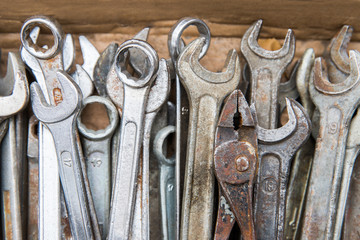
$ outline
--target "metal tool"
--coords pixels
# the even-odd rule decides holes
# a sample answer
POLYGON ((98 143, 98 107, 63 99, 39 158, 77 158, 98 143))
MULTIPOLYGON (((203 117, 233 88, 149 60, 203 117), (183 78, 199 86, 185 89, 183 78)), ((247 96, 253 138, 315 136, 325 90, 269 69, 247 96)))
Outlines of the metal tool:
POLYGON ((113 197, 112 206, 110 214, 110 226, 108 239, 127 239, 131 236, 132 216, 135 207, 136 185, 138 173, 140 152, 143 135, 144 118, 149 91, 158 67, 158 57, 154 49, 146 42, 139 40, 128 40, 121 45, 116 55, 115 66, 118 76, 123 83, 124 89, 124 102, 122 119, 121 124, 121 130, 120 145, 113 197), (142 51, 146 57, 146 69, 138 80, 126 74, 125 58, 126 52, 131 48, 136 48, 142 51))
MULTIPOLYGON (((287 189, 286 202, 284 239, 298 239, 300 232, 300 223, 302 218, 302 214, 305 202, 306 192, 310 174, 312 159, 314 151, 315 143, 313 139, 310 137, 297 152, 292 162, 292 164, 289 181, 287 189)), ((296 75, 296 84, 301 100, 303 106, 309 116, 312 116, 314 108, 309 92, 308 88, 311 72, 315 57, 314 50, 310 48, 305 51, 299 63, 299 66, 296 75)))
POLYGON ((293 68, 289 78, 286 82, 280 82, 279 89, 278 101, 279 103, 279 110, 280 114, 283 112, 286 106, 286 98, 289 98, 296 99, 299 97, 299 93, 297 89, 296 82, 297 74, 300 62, 296 62, 293 68))
POLYGON ((235 90, 226 101, 219 119, 216 134, 214 157, 215 174, 219 183, 219 200, 218 215, 214 239, 228 239, 236 219, 240 228, 242 239, 246 240, 251 239, 256 239, 255 234, 253 211, 253 186, 256 174, 258 154, 257 151, 257 137, 255 125, 251 113, 250 108, 240 90, 235 90), (231 214, 229 209, 226 208, 229 204, 231 208, 231 214))
POLYGON ((90 239, 94 238, 91 226, 91 222, 89 210, 87 205, 88 203, 84 183, 83 175, 81 169, 74 129, 76 118, 80 110, 82 97, 80 90, 70 77, 65 72, 59 71, 57 74, 58 80, 62 88, 62 101, 55 106, 48 105, 38 84, 35 81, 31 86, 32 105, 35 116, 47 126, 53 136, 59 161, 60 177, 65 197, 66 205, 68 210, 72 235, 76 239, 90 239))
POLYGON ((225 71, 220 73, 214 73, 207 70, 199 64, 200 53, 205 45, 205 38, 200 37, 189 44, 179 56, 177 64, 177 70, 180 78, 189 96, 190 104, 190 118, 187 155, 182 213, 181 239, 207 239, 211 238, 212 232, 212 225, 215 178, 213 172, 213 155, 215 132, 220 107, 224 98, 233 90, 238 86, 240 79, 240 64, 238 56, 235 50, 230 50, 226 62, 225 71))
MULTIPOLYGON (((291 164, 291 160, 296 152, 308 138, 310 134, 311 125, 308 116, 302 106, 294 100, 287 99, 287 108, 289 120, 285 125, 277 129, 265 129, 257 124, 257 131, 259 143, 258 147, 259 159, 259 163, 258 178, 256 184, 256 188, 255 209, 254 213, 255 217, 255 224, 257 239, 283 239, 285 211, 286 190, 291 164)), ((256 112, 253 110, 253 117, 256 117, 256 112)))
POLYGON ((349 77, 342 82, 336 84, 330 83, 325 71, 324 61, 320 58, 315 59, 314 73, 309 86, 309 92, 314 103, 320 112, 320 128, 317 140, 307 197, 304 222, 302 232, 302 239, 308 239, 321 238, 332 239, 333 237, 340 184, 343 170, 346 143, 351 117, 358 106, 360 102, 359 71, 360 65, 359 61, 360 57, 359 53, 355 51, 350 51, 350 67, 351 69, 349 77))
POLYGON ((255 105, 257 110, 259 125, 264 128, 273 129, 277 127, 278 111, 278 103, 280 79, 283 73, 294 57, 295 47, 295 38, 291 29, 288 30, 283 46, 281 49, 274 51, 269 51, 260 47, 257 41, 262 24, 262 20, 259 20, 249 28, 244 35, 241 42, 241 51, 249 65, 251 72, 251 98, 250 103, 255 105))
POLYGON ((206 53, 209 47, 211 38, 210 30, 204 21, 194 18, 185 17, 179 20, 171 29, 168 36, 168 47, 171 59, 170 69, 172 69, 170 74, 172 79, 175 78, 176 90, 176 154, 175 165, 176 199, 175 197, 176 205, 175 213, 176 212, 176 239, 180 239, 180 216, 182 191, 181 187, 184 180, 184 175, 181 171, 182 167, 186 164, 188 130, 189 116, 189 101, 185 90, 176 72, 176 66, 178 57, 184 48, 185 44, 181 37, 182 33, 190 26, 196 26, 200 36, 205 38, 205 44, 200 52, 199 59, 201 59, 206 53))
POLYGON ((33 240, 38 239, 38 232, 39 194, 39 150, 38 145, 39 141, 38 136, 38 120, 34 115, 29 118, 28 133, 27 149, 28 167, 28 203, 27 207, 28 211, 27 226, 27 238, 33 240))
POLYGON ((77 125, 80 133, 83 137, 82 140, 82 144, 84 151, 84 156, 86 156, 86 167, 90 185, 94 200, 94 203, 102 236, 105 240, 109 225, 108 225, 110 210, 111 182, 111 138, 118 124, 118 119, 119 119, 117 110, 110 100, 99 96, 92 96, 84 99, 83 102, 84 107, 89 104, 94 103, 101 103, 107 108, 110 124, 104 129, 95 131, 87 128, 81 121, 81 112, 77 120, 77 125))

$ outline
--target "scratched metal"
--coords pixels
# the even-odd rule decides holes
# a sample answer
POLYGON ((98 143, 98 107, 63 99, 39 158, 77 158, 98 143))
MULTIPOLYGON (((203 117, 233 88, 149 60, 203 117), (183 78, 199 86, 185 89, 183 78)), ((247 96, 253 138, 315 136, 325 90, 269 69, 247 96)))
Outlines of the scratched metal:
POLYGON ((253 186, 256 174, 258 154, 257 153, 257 137, 255 125, 248 105, 240 90, 235 90, 226 101, 219 119, 216 134, 214 157, 215 173, 220 185, 219 192, 219 202, 218 215, 214 239, 228 239, 235 221, 235 218, 240 228, 242 239, 247 240, 256 239, 255 234, 253 211, 253 186), (226 209, 225 205, 229 205, 231 209, 226 209), (235 117, 237 117, 237 123, 235 117))
POLYGON ((241 51, 246 60, 249 65, 251 73, 251 86, 250 103, 256 106, 259 124, 262 128, 273 129, 277 127, 278 111, 278 100, 280 80, 283 73, 294 57, 295 47, 295 38, 291 29, 289 29, 285 38, 283 46, 280 50, 272 51, 266 50, 260 47, 257 41, 262 24, 262 20, 257 20, 245 33, 241 42, 241 51))
POLYGON ((218 73, 210 72, 200 65, 199 60, 200 53, 205 45, 205 38, 201 37, 196 39, 187 46, 180 55, 177 62, 177 67, 178 74, 189 96, 190 108, 190 115, 187 156, 182 212, 181 234, 180 239, 209 239, 212 237, 213 219, 214 210, 213 212, 215 177, 213 171, 213 155, 215 135, 215 131, 221 104, 225 97, 237 87, 240 81, 240 65, 239 58, 235 50, 230 50, 224 67, 225 71, 218 73))
POLYGON ((351 69, 349 77, 340 83, 334 84, 330 82, 327 75, 325 63, 322 58, 317 58, 315 61, 314 71, 310 80, 309 91, 313 101, 320 113, 320 126, 313 163, 307 195, 305 212, 301 238, 304 239, 317 239, 319 238, 332 239, 333 237, 337 206, 344 161, 346 142, 351 118, 354 112, 359 105, 360 101, 360 87, 359 83, 360 59, 360 54, 355 51, 350 51, 350 67, 351 69))
MULTIPOLYGON (((285 239, 298 239, 300 232, 300 225, 306 193, 311 168, 312 158, 314 151, 315 143, 311 136, 308 141, 297 151, 292 164, 288 187, 287 189, 286 204, 285 229, 285 239)), ((310 48, 305 51, 300 61, 296 76, 296 84, 301 100, 303 106, 309 116, 312 116, 314 108, 309 92, 308 88, 311 72, 315 57, 314 50, 310 48)))

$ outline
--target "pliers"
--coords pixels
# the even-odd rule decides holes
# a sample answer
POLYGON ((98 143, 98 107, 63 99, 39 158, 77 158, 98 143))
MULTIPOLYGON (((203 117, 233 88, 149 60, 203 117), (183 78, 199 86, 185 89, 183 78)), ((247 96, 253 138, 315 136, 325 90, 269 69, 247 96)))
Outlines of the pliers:
POLYGON ((258 152, 256 127, 249 106, 240 90, 234 90, 226 101, 217 125, 214 156, 215 174, 219 184, 219 199, 218 214, 214 239, 216 240, 223 239, 228 239, 235 221, 239 224, 243 240, 255 239, 255 233, 253 213, 253 185, 258 163, 258 152))

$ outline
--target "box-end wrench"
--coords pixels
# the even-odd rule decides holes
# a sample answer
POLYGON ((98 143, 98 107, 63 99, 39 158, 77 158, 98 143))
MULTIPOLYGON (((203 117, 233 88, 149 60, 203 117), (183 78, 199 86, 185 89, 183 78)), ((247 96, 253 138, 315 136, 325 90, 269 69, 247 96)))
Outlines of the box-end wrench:
POLYGON ((94 103, 101 103, 107 108, 110 124, 105 129, 97 130, 97 131, 89 129, 81 122, 81 111, 80 113, 77 122, 78 129, 83 138, 81 139, 86 163, 86 168, 91 190, 93 196, 95 208, 97 215, 100 229, 103 239, 106 239, 109 223, 108 225, 110 209, 111 185, 111 138, 118 124, 118 119, 119 119, 117 110, 110 100, 106 98, 98 96, 92 96, 84 99, 83 102, 84 107, 89 104, 94 103))
POLYGON ((59 161, 60 176, 70 220, 71 231, 74 239, 94 239, 93 235, 89 210, 84 181, 79 159, 75 128, 76 118, 80 110, 82 96, 79 88, 67 74, 62 71, 58 71, 57 76, 63 90, 62 101, 55 106, 48 104, 45 99, 38 84, 35 81, 31 86, 31 95, 33 111, 36 117, 45 124, 52 134, 54 139, 57 154, 59 161))
POLYGON ((28 210, 27 227, 27 238, 31 240, 38 239, 38 231, 39 193, 39 163, 38 132, 38 119, 33 115, 29 118, 28 131, 27 149, 28 169, 28 202, 27 206, 28 210))
POLYGON ((257 20, 245 33, 241 42, 241 51, 250 67, 251 73, 251 96, 250 103, 255 105, 257 112, 259 125, 264 128, 273 129, 277 127, 278 121, 278 100, 280 80, 283 73, 292 60, 295 52, 295 38, 291 29, 288 30, 283 46, 280 50, 272 51, 266 50, 260 47, 257 41, 262 24, 262 20, 257 20))
POLYGON ((240 228, 242 239, 247 240, 255 240, 255 232, 253 212, 253 186, 256 174, 258 156, 257 137, 255 125, 250 109, 243 95, 240 90, 235 90, 225 102, 219 121, 216 132, 214 159, 215 174, 219 182, 219 200, 218 215, 214 239, 218 240, 223 239, 228 239, 236 219, 240 228), (226 208, 225 206, 230 206, 231 210, 226 208))
MULTIPOLYGON (((310 136, 308 141, 298 150, 292 162, 291 172, 287 189, 285 219, 285 239, 298 239, 300 232, 300 225, 306 194, 307 186, 310 174, 312 158, 314 152, 315 142, 310 136)), ((310 48, 305 51, 300 61, 296 76, 296 84, 300 97, 302 105, 311 118, 314 108, 308 89, 309 81, 315 57, 314 50, 310 48)))
POLYGON ((136 187, 140 158, 140 153, 143 136, 144 117, 146 108, 147 99, 151 85, 156 75, 158 64, 158 56, 154 49, 146 42, 139 40, 128 40, 121 45, 115 57, 115 68, 119 78, 123 82, 124 92, 124 96, 123 113, 121 121, 121 129, 120 144, 117 168, 110 215, 110 226, 108 239, 129 239, 131 236, 131 229, 135 205, 136 187), (126 54, 130 48, 137 48, 145 54, 146 67, 143 74, 137 79, 131 76, 126 70, 126 54))
MULTIPOLYGON (((291 160, 296 152, 308 138, 310 134, 311 124, 307 114, 301 105, 294 100, 287 99, 287 108, 289 119, 285 125, 277 129, 265 129, 257 124, 257 131, 259 143, 258 147, 259 159, 259 166, 258 177, 256 185, 256 197, 254 214, 255 216, 255 224, 257 239, 284 239, 283 233, 284 229, 286 190, 291 164, 291 160)), ((256 113, 253 109, 253 116, 256 117, 256 113)))
POLYGON ((344 161, 346 142, 351 118, 354 112, 359 105, 360 101, 360 87, 359 82, 360 72, 360 54, 355 51, 350 51, 350 67, 351 69, 349 77, 340 83, 334 84, 330 82, 326 73, 325 61, 321 58, 316 58, 312 76, 309 86, 309 91, 312 99, 317 108, 320 112, 320 125, 319 134, 316 143, 316 148, 311 173, 307 196, 302 235, 302 239, 316 239, 320 238, 333 239, 333 234, 337 207, 340 184, 344 161))
POLYGON ((239 58, 235 50, 230 50, 224 67, 225 71, 218 73, 211 72, 204 68, 199 62, 200 53, 205 44, 205 38, 200 37, 189 44, 180 55, 177 62, 177 70, 180 78, 188 94, 190 103, 190 117, 187 155, 182 212, 181 239, 208 239, 212 238, 214 192, 215 177, 213 171, 213 155, 216 123, 217 124, 220 107, 224 98, 237 87, 240 81, 240 63, 239 58))
POLYGON ((210 30, 209 29, 205 22, 200 19, 194 18, 186 17, 179 20, 171 29, 168 35, 168 47, 171 58, 171 62, 170 66, 171 70, 171 79, 175 78, 176 94, 176 148, 175 172, 176 200, 175 208, 176 216, 176 239, 180 239, 180 220, 183 189, 184 176, 183 171, 186 161, 188 132, 189 116, 189 101, 185 90, 176 72, 176 66, 178 57, 184 48, 185 44, 181 37, 182 33, 190 26, 196 26, 200 36, 205 38, 205 44, 201 50, 199 58, 201 59, 206 53, 209 47, 211 38, 210 30))

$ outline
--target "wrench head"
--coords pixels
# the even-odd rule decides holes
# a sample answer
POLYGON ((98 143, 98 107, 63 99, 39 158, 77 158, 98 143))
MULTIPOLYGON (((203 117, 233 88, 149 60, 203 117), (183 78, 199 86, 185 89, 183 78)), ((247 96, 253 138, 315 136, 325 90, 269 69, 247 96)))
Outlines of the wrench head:
POLYGON ((350 74, 344 81, 337 83, 331 83, 328 76, 327 67, 324 59, 320 57, 315 59, 313 75, 314 75, 313 80, 314 85, 316 90, 324 94, 329 95, 336 95, 344 93, 350 90, 359 83, 360 67, 360 53, 355 50, 351 50, 349 54, 350 56, 350 74))
POLYGON ((77 83, 81 91, 83 98, 84 99, 85 99, 91 95, 93 93, 94 87, 92 80, 86 71, 83 67, 77 64, 76 67, 75 76, 73 80, 77 83))
POLYGON ((171 133, 175 133, 176 129, 175 126, 169 125, 158 131, 153 141, 154 146, 153 149, 154 154, 157 159, 161 165, 174 166, 175 164, 175 155, 174 155, 169 158, 167 158, 163 151, 163 145, 165 141, 165 140, 171 133))
POLYGON ((150 113, 159 110, 161 106, 165 103, 168 98, 170 91, 170 86, 171 82, 170 80, 169 71, 166 60, 165 59, 161 59, 159 63, 159 67, 156 80, 155 80, 153 85, 150 90, 147 103, 146 109, 146 113, 150 113))
POLYGON ((294 55, 295 49, 295 38, 292 30, 289 29, 285 38, 284 43, 281 49, 273 51, 266 50, 259 46, 258 39, 262 24, 262 20, 259 20, 253 24, 245 33, 242 39, 241 44, 241 50, 247 60, 251 53, 258 55, 256 57, 271 59, 279 59, 283 58, 284 63, 290 63, 294 55))
POLYGON ((217 87, 213 93, 215 97, 224 95, 224 92, 228 93, 236 88, 240 82, 241 74, 240 63, 238 55, 235 49, 229 51, 224 67, 225 71, 221 72, 212 72, 204 68, 199 62, 201 52, 206 42, 205 38, 201 37, 191 42, 183 51, 180 55, 177 62, 177 70, 178 74, 190 96, 201 96, 203 91, 201 90, 207 91, 212 88, 217 87))
POLYGON ((280 107, 280 114, 286 106, 286 97, 297 99, 299 96, 298 89, 297 91, 296 84, 296 78, 298 70, 299 64, 300 64, 298 60, 295 65, 288 80, 288 81, 280 83, 279 92, 279 97, 278 95, 280 107))
POLYGON ((34 81, 31 85, 31 92, 32 108, 35 115, 39 120, 45 123, 55 123, 63 120, 71 116, 75 111, 79 111, 81 106, 82 96, 81 91, 77 85, 66 72, 60 70, 57 73, 57 78, 62 88, 62 101, 55 106, 50 105, 47 103, 38 83, 34 81))
POLYGON ((353 31, 352 27, 348 25, 344 25, 342 28, 331 41, 328 52, 329 50, 330 59, 327 59, 332 61, 336 67, 338 72, 339 70, 344 73, 349 74, 350 72, 350 64, 349 57, 347 53, 347 47, 351 39, 353 31))
POLYGON ((79 36, 79 41, 83 58, 83 63, 82 68, 86 71, 88 75, 92 78, 94 74, 94 69, 98 59, 100 55, 99 53, 92 43, 84 36, 79 36))
POLYGON ((29 99, 29 88, 24 65, 19 55, 11 52, 8 55, 8 60, 7 71, 6 76, 2 79, 0 81, 2 84, 0 91, 0 118, 12 116, 26 107, 29 99))

